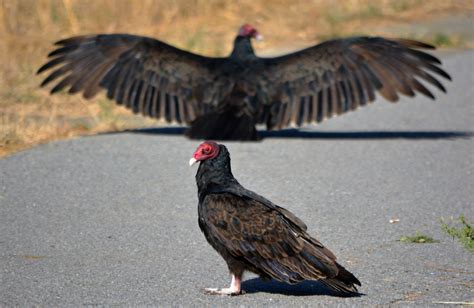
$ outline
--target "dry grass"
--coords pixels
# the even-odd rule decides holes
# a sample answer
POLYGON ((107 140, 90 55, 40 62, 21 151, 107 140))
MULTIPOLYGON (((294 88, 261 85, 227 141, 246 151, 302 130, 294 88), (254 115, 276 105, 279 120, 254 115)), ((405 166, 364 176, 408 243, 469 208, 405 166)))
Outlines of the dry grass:
MULTIPOLYGON (((364 33, 383 35, 385 26, 405 23, 422 18, 426 19, 459 12, 474 12, 474 2, 461 0, 381 0, 377 1, 361 0, 340 0, 335 7, 333 1, 313 0, 271 0, 176 0, 172 1, 144 0, 139 1, 107 0, 0 0, 1 72, 0 79, 0 156, 44 142, 73 136, 154 124, 155 122, 130 115, 128 111, 115 107, 101 96, 92 103, 84 101, 79 95, 73 96, 63 95, 49 96, 46 90, 37 88, 42 78, 35 76, 35 71, 45 60, 45 56, 51 48, 51 43, 61 38, 79 34, 125 32, 156 37, 183 48, 208 55, 226 55, 230 50, 232 40, 238 27, 244 22, 254 24, 265 37, 266 41, 256 46, 257 52, 281 50, 287 50, 311 44, 330 37, 364 33)), ((421 38, 427 40, 437 40, 446 45, 460 45, 463 41, 442 33, 436 38, 421 38)))

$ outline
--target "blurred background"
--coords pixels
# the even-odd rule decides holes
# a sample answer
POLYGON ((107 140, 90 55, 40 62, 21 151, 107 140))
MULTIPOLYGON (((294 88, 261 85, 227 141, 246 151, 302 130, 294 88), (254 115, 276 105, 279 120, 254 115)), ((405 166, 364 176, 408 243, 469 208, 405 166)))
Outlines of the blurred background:
POLYGON ((444 50, 474 48, 474 0, 340 0, 336 1, 310 0, 143 0, 139 1, 123 0, 0 0, 0 157, 45 142, 77 136, 124 129, 160 125, 157 121, 137 116, 107 100, 102 93, 91 101, 86 101, 79 95, 72 96, 64 94, 49 96, 48 89, 40 89, 39 85, 45 76, 37 76, 36 71, 46 60, 47 53, 52 50, 52 43, 62 38, 76 35, 98 33, 129 33, 154 37, 184 49, 210 56, 224 56, 230 52, 233 40, 240 25, 246 22, 254 25, 265 38, 264 42, 254 43, 257 54, 266 56, 284 53, 315 44, 326 39, 360 34, 412 38, 428 42, 444 50))

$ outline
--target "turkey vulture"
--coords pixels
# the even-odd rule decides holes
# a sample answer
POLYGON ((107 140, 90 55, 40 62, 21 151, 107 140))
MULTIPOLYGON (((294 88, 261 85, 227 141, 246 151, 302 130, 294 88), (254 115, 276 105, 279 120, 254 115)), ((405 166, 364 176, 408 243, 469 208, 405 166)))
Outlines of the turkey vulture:
POLYGON ((190 165, 200 161, 196 177, 199 202, 198 206, 199 226, 209 243, 225 260, 232 275, 232 282, 229 288, 219 289, 206 289, 206 293, 234 295, 241 294, 241 279, 244 271, 251 271, 266 279, 273 279, 291 284, 307 280, 319 280, 332 289, 345 294, 353 294, 357 292, 355 285, 361 285, 358 279, 338 263, 334 254, 322 244, 307 233, 307 226, 292 213, 257 194, 244 188, 234 177, 231 170, 229 153, 225 146, 211 141, 200 144, 190 161, 190 165))
POLYGON ((240 29, 234 43, 234 48, 229 57, 207 57, 182 50, 152 38, 125 34, 104 34, 73 37, 55 42, 59 47, 49 54, 50 60, 39 69, 38 73, 55 68, 40 85, 44 86, 55 80, 60 80, 51 90, 51 94, 67 88, 69 93, 83 92, 84 98, 91 98, 102 89, 107 90, 107 97, 137 113, 171 122, 189 125, 186 135, 194 139, 235 140, 257 140, 256 124, 265 124, 269 130, 320 122, 330 117, 354 110, 375 100, 375 91, 391 102, 397 101, 400 94, 414 96, 416 91, 434 99, 433 95, 419 80, 419 78, 445 92, 445 87, 434 77, 438 75, 450 80, 450 76, 440 68, 441 62, 437 58, 417 49, 435 49, 430 45, 409 39, 389 39, 363 36, 332 40, 286 55, 270 58, 256 57, 250 40, 260 36, 255 27, 245 24, 240 29))

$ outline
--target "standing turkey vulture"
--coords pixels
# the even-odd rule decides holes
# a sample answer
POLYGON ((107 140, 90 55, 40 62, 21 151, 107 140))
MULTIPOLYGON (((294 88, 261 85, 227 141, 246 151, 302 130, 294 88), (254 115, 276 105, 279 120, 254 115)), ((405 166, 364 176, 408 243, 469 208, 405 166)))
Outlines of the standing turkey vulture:
POLYGON ((207 293, 235 295, 241 293, 241 279, 244 271, 251 271, 265 278, 269 278, 288 283, 295 283, 305 280, 319 280, 332 289, 347 294, 352 294, 358 292, 354 284, 360 285, 358 279, 338 263, 333 253, 307 233, 307 227, 302 221, 289 211, 272 203, 272 202, 240 185, 231 172, 230 156, 225 146, 208 140, 199 146, 190 161, 190 165, 201 161, 196 175, 199 203, 198 207, 199 225, 207 240, 225 260, 232 275, 232 282, 230 288, 218 289, 206 289, 207 293))
POLYGON ((255 124, 265 124, 268 130, 320 122, 330 117, 354 110, 373 101, 377 90, 388 100, 394 102, 398 100, 398 93, 414 96, 416 91, 434 99, 433 94, 417 79, 422 79, 445 92, 444 86, 434 77, 433 73, 448 79, 449 75, 439 67, 441 62, 435 57, 416 49, 434 49, 433 46, 413 40, 363 36, 332 40, 281 57, 265 58, 255 56, 250 39, 259 37, 257 30, 246 23, 240 29, 234 43, 234 48, 230 56, 223 58, 206 57, 188 52, 151 38, 125 34, 104 34, 73 37, 55 42, 60 46, 49 54, 52 59, 39 69, 38 73, 57 67, 40 85, 44 86, 57 78, 61 80, 52 88, 51 94, 67 88, 69 93, 83 92, 84 98, 91 98, 103 88, 107 91, 107 97, 137 113, 171 122, 184 123, 191 126, 186 133, 190 138, 224 140, 257 140, 255 124))

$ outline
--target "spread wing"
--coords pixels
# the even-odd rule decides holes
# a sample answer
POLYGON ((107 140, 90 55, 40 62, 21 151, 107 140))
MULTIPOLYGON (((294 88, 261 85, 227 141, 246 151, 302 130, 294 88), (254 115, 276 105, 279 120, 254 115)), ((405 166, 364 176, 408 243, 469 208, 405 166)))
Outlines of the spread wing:
POLYGON ((271 208, 256 200, 243 198, 229 193, 221 194, 208 194, 203 201, 201 217, 211 241, 225 248, 234 258, 243 258, 260 271, 273 278, 278 280, 292 283, 307 279, 331 278, 337 276, 339 270, 333 254, 319 242, 311 237, 303 230, 286 218, 286 214, 281 212, 278 208, 271 208))
POLYGON ((67 88, 69 93, 83 92, 84 98, 90 98, 97 94, 101 88, 106 89, 108 98, 113 99, 119 104, 148 116, 172 121, 188 123, 208 109, 216 105, 231 89, 231 81, 219 75, 216 69, 225 59, 200 56, 174 47, 160 41, 145 37, 123 34, 99 35, 74 37, 56 42, 58 48, 49 54, 51 60, 40 68, 37 73, 52 69, 41 85, 44 86, 53 81, 59 80, 52 89, 51 94, 67 88))
POLYGON ((260 82, 271 104, 260 118, 260 123, 266 123, 268 127, 278 129, 288 126, 298 126, 308 123, 317 123, 336 115, 354 110, 373 101, 377 91, 390 102, 396 102, 401 94, 413 97, 417 91, 433 99, 433 94, 419 81, 420 79, 444 92, 445 88, 438 80, 439 76, 450 80, 450 76, 440 68, 441 62, 435 57, 416 49, 433 49, 434 47, 417 41, 401 39, 390 40, 379 37, 354 37, 345 39, 331 40, 298 52, 275 58, 264 58, 265 68, 260 82))

